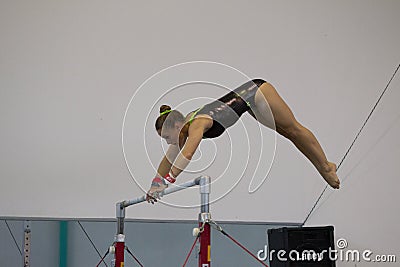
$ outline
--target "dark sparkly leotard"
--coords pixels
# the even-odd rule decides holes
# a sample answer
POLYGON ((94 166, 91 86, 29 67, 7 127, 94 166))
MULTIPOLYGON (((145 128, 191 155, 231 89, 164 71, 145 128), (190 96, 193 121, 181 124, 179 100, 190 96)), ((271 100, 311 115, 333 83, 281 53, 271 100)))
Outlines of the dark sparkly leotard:
POLYGON ((255 105, 254 100, 256 92, 261 85, 267 81, 260 79, 254 79, 245 83, 217 100, 205 105, 195 111, 194 111, 189 121, 190 124, 198 114, 205 114, 210 116, 213 120, 212 127, 203 133, 203 138, 214 138, 220 136, 225 130, 236 122, 245 111, 253 112, 249 109, 255 105))

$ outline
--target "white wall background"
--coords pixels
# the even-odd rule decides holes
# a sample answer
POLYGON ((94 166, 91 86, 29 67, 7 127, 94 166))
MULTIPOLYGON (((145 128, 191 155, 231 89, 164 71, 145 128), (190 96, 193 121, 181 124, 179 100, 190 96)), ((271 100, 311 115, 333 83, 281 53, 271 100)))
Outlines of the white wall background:
MULTIPOLYGON (((232 1, 228 3, 211 1, 145 1, 13 1, 0 2, 0 146, 0 216, 65 217, 114 217, 114 202, 143 194, 127 170, 122 152, 121 131, 124 113, 131 98, 144 81, 160 70, 179 63, 196 60, 219 62, 234 67, 250 77, 262 77, 274 84, 300 121, 316 134, 331 161, 339 162, 400 61, 399 1, 232 1)), ((399 182, 397 173, 399 120, 399 79, 397 75, 339 173, 342 181, 342 190, 333 193, 329 189, 322 200, 322 204, 311 217, 309 223, 336 224, 338 233, 352 238, 354 245, 365 246, 374 244, 380 248, 395 246, 400 231, 392 228, 400 221, 396 206, 400 196, 396 192, 399 182)), ((278 136, 275 159, 267 181, 255 194, 249 194, 247 190, 251 173, 259 156, 253 154, 244 178, 229 194, 215 203, 212 208, 215 218, 221 220, 302 222, 325 184, 313 167, 290 142, 278 136)), ((194 219, 198 209, 179 209, 160 205, 152 207, 141 205, 128 212, 128 217, 139 218, 194 219)), ((150 109, 167 88, 160 87, 143 90, 139 102, 132 112, 139 112, 137 117, 131 115, 129 125, 139 134, 143 134, 142 111, 150 114, 150 130, 157 112, 150 109)), ((135 164, 136 179, 145 182, 155 174, 147 157, 142 152, 143 136, 138 140, 129 135, 128 160, 135 164)), ((150 145, 150 159, 161 159, 162 146, 156 133, 149 131, 145 139, 150 145)), ((244 168, 232 163, 228 173, 219 177, 218 191, 244 168)), ((216 141, 218 158, 226 159, 229 141, 227 135, 216 141)), ((169 198, 184 203, 196 203, 198 196, 191 191, 169 198)), ((242 117, 244 125, 254 134, 258 131, 257 124, 247 115, 242 117)), ((238 125, 228 130, 231 138, 245 138, 242 126, 238 125)), ((221 91, 204 88, 195 96, 218 97, 221 91)), ((204 172, 211 176, 219 176, 222 166, 214 165, 204 172)), ((267 144, 264 167, 269 166, 271 142, 267 144)), ((264 140, 273 140, 273 132, 263 127, 264 140)), ((247 143, 234 141, 234 148, 248 150, 247 143)), ((237 81, 227 81, 221 76, 220 80, 227 85, 235 85, 237 81)), ((252 146, 257 148, 260 139, 251 140, 252 146)), ((179 105, 167 96, 162 101, 179 105)), ((186 105, 184 111, 194 110, 197 106, 186 105)))

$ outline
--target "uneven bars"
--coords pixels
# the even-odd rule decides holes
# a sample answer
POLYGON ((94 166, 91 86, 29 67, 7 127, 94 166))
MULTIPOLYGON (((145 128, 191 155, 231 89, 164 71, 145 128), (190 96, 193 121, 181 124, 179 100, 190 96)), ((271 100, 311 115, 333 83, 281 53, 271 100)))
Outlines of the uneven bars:
MULTIPOLYGON (((146 201, 146 195, 135 199, 122 201, 116 204, 117 232, 115 239, 114 245, 109 249, 115 254, 115 258, 113 259, 112 266, 123 266, 124 262, 125 238, 124 231, 125 211, 126 207, 140 203, 146 201)), ((162 196, 177 192, 194 186, 199 185, 200 187, 201 201, 201 213, 199 216, 199 220, 203 217, 202 214, 205 213, 209 214, 209 204, 210 182, 210 176, 202 176, 198 177, 191 181, 165 189, 161 195, 162 196)), ((209 244, 206 245, 207 249, 202 249, 202 251, 209 251, 209 245, 210 241, 209 236, 204 244, 209 244)), ((209 235, 209 226, 210 225, 206 224, 208 231, 208 237, 209 235)), ((201 266, 210 266, 205 264, 201 266)), ((202 221, 200 225, 204 224, 202 221)), ((199 263, 201 260, 199 257, 199 263)))
MULTIPOLYGON (((194 186, 196 185, 200 185, 200 179, 205 176, 200 176, 191 181, 169 188, 165 189, 161 195, 162 196, 177 192, 194 186)), ((127 200, 122 202, 123 205, 121 206, 126 207, 133 205, 146 201, 146 195, 130 200, 127 200)))

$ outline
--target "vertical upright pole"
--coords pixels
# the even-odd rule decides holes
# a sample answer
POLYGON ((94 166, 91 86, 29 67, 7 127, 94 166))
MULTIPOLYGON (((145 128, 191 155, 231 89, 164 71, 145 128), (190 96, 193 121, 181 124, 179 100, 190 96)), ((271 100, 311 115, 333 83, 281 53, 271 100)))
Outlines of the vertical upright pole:
POLYGON ((124 262, 125 242, 124 227, 125 211, 125 207, 123 202, 119 202, 116 206, 117 228, 117 234, 115 238, 115 258, 113 264, 114 267, 124 267, 124 262))
POLYGON ((23 261, 24 267, 30 267, 30 256, 31 238, 31 225, 30 221, 24 221, 24 240, 23 261))
POLYGON ((199 263, 199 267, 211 267, 211 240, 209 220, 210 220, 209 204, 210 184, 211 179, 207 176, 202 176, 200 180, 201 207, 201 212, 199 215, 199 225, 200 227, 204 226, 203 230, 200 235, 200 242, 199 263))

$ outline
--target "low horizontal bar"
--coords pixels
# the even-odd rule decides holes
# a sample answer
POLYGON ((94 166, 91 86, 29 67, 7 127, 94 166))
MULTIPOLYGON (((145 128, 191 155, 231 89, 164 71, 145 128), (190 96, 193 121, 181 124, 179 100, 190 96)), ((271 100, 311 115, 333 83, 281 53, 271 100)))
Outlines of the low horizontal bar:
MULTIPOLYGON (((195 178, 193 181, 191 181, 178 185, 165 189, 162 195, 162 196, 174 193, 200 184, 200 181, 203 176, 195 178)), ((140 203, 145 201, 146 199, 146 195, 145 195, 135 199, 123 201, 123 206, 126 207, 140 203)))

